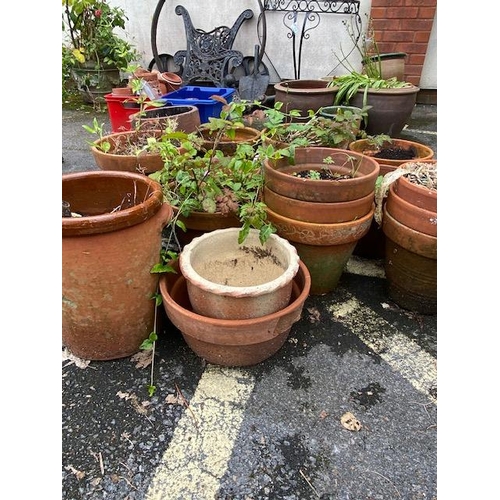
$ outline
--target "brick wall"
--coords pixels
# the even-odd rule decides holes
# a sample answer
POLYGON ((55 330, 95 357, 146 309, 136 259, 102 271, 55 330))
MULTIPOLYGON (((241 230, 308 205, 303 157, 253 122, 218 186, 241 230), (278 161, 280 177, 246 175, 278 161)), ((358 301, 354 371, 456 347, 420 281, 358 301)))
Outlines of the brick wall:
POLYGON ((414 84, 419 84, 435 13, 437 0, 372 0, 371 15, 376 40, 380 53, 403 52, 407 54, 405 61, 405 80, 414 84))

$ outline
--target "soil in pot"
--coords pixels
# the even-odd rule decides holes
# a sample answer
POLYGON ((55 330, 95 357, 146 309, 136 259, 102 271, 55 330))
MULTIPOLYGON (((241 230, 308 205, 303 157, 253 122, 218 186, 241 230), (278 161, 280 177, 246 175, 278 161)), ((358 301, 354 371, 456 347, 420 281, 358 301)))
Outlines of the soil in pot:
POLYGON ((394 147, 386 147, 381 149, 372 156, 375 158, 389 159, 398 160, 410 160, 418 157, 417 149, 412 146, 405 148, 396 146, 394 147))
POLYGON ((240 228, 229 228, 210 232, 195 239, 182 250, 179 261, 181 271, 188 281, 188 291, 193 308, 197 313, 216 318, 227 319, 243 319, 261 316, 278 311, 288 303, 292 288, 292 280, 298 269, 299 258, 296 250, 288 241, 272 234, 263 246, 260 242, 258 230, 251 230, 243 243, 238 242, 240 228))

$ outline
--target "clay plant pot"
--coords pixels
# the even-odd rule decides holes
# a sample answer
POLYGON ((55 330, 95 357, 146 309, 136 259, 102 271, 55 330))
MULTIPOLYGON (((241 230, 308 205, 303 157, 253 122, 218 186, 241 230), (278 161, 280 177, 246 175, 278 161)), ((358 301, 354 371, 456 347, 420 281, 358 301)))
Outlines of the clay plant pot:
POLYGON ((373 191, 364 197, 349 201, 327 203, 303 201, 283 196, 273 191, 267 187, 264 187, 263 194, 263 199, 269 209, 288 218, 295 219, 300 221, 318 223, 333 223, 350 221, 364 216, 371 210, 374 199, 374 193, 373 191))
MULTIPOLYGON (((118 145, 130 141, 134 142, 140 133, 139 131, 127 131, 125 132, 119 132, 107 135, 96 141, 94 146, 90 148, 97 166, 103 170, 108 170, 149 174, 163 168, 164 164, 160 154, 156 153, 142 152, 137 155, 133 154, 116 154, 118 145), (102 151, 98 146, 106 141, 109 142, 111 146, 108 152, 102 151)), ((160 138, 162 132, 158 130, 156 131, 149 131, 150 135, 160 138)))
POLYGON ((403 224, 416 231, 424 233, 432 236, 437 237, 437 212, 424 209, 407 201, 396 193, 394 183, 389 187, 389 191, 385 205, 386 210, 390 215, 403 224))
POLYGON ((277 228, 277 234, 291 242, 296 247, 299 257, 306 265, 311 275, 311 295, 320 295, 332 291, 337 285, 347 262, 351 256, 354 248, 359 239, 365 235, 369 229, 374 215, 374 203, 369 213, 359 219, 347 222, 328 224, 309 223, 288 218, 274 212, 267 207, 268 220, 277 228))
POLYGON ((222 319, 249 319, 274 313, 285 307, 289 302, 292 290, 292 280, 298 270, 299 257, 295 248, 287 241, 272 233, 263 246, 259 240, 259 230, 251 229, 243 244, 238 243, 240 228, 229 228, 210 232, 193 239, 181 252, 179 258, 179 267, 186 280, 190 302, 195 312, 205 316, 222 319))
POLYGON ((201 124, 199 111, 196 106, 163 106, 157 108, 149 109, 141 113, 137 113, 131 116, 132 128, 134 129, 143 126, 160 130, 165 130, 171 120, 175 120, 177 125, 175 130, 190 133, 196 131, 201 124))
POLYGON ((292 119, 292 121, 307 121, 309 110, 317 111, 321 108, 333 105, 335 96, 337 92, 337 88, 328 86, 329 82, 321 79, 313 80, 315 79, 300 79, 298 80, 286 80, 274 85, 275 93, 275 102, 282 102, 283 104, 281 111, 287 113, 292 110, 296 110, 300 111, 300 117, 292 119))
MULTIPOLYGON (((176 274, 168 273, 161 276, 159 285, 166 314, 172 323, 181 333, 188 346, 200 357, 211 363, 223 366, 249 366, 257 364, 273 356, 284 344, 294 323, 300 319, 304 303, 309 294, 311 278, 306 266, 299 260, 299 268, 292 282, 292 291, 290 301, 285 307, 274 313, 252 319, 217 319, 198 314, 193 311, 189 298, 186 280, 180 272, 176 274)), ((172 267, 179 270, 178 263, 172 267)))
MULTIPOLYGON (((384 259, 385 255, 385 236, 381 228, 375 220, 373 220, 369 230, 358 242, 353 252, 354 255, 369 259, 384 259)), ((379 176, 383 176, 399 167, 381 164, 380 167, 380 172, 379 176)))
POLYGON ((392 216, 385 206, 382 221, 382 226, 386 239, 385 267, 388 295, 396 304, 405 309, 422 314, 435 314, 437 310, 437 237, 417 231, 401 223, 392 216))
POLYGON ((284 158, 277 160, 266 159, 263 163, 264 169, 265 185, 276 193, 287 197, 305 201, 322 202, 343 202, 362 198, 373 192, 380 169, 378 162, 371 158, 356 152, 332 148, 314 147, 310 148, 303 147, 295 149, 294 164, 290 165, 289 158, 284 158), (337 173, 344 174, 351 172, 353 166, 356 171, 355 176, 349 179, 335 180, 318 180, 302 178, 292 175, 304 170, 320 170, 327 169, 337 173), (332 163, 324 163, 325 158, 332 158, 332 163))
POLYGON ((158 73, 157 77, 160 90, 162 95, 179 90, 183 82, 181 77, 175 73, 171 72, 165 72, 161 73, 158 73))
MULTIPOLYGON (((404 176, 398 178, 394 184, 394 192, 400 197, 404 199, 411 204, 426 210, 433 212, 437 212, 437 190, 427 188, 412 182, 404 176)), ((436 164, 438 160, 432 159, 428 159, 426 160, 416 160, 420 163, 425 163, 436 164)), ((400 166, 404 168, 404 163, 400 166)))
MULTIPOLYGON (((233 155, 236 151, 237 145, 241 143, 253 145, 256 145, 260 139, 262 131, 249 127, 235 128, 235 137, 224 136, 217 142, 216 149, 222 151, 227 156, 233 155)), ((216 137, 212 131, 206 129, 202 129, 197 132, 203 138, 201 150, 206 151, 214 148, 214 142, 216 137)))
POLYGON ((369 156, 383 165, 397 167, 409 161, 424 161, 432 159, 434 155, 434 151, 429 147, 414 141, 399 139, 392 139, 392 142, 385 145, 390 148, 400 148, 408 152, 408 154, 414 154, 414 158, 408 159, 409 158, 401 159, 385 158, 382 153, 377 153, 372 145, 370 145, 368 139, 360 139, 349 143, 349 150, 354 151, 369 156))
POLYGON ((62 175, 62 197, 69 205, 70 211, 82 217, 62 217, 62 339, 64 345, 75 355, 86 360, 108 360, 126 357, 138 352, 141 344, 153 330, 155 305, 151 297, 157 291, 158 275, 150 272, 151 268, 160 261, 161 239, 162 229, 172 218, 172 209, 168 204, 164 204, 161 186, 147 177, 136 173, 96 171, 62 175))
MULTIPOLYGON (((220 229, 233 228, 241 228, 241 223, 237 216, 232 212, 228 214, 192 211, 188 217, 179 216, 179 220, 183 223, 186 228, 186 231, 178 230, 176 234, 182 248, 183 247, 191 242, 196 237, 202 236, 205 233, 220 229)), ((174 207, 174 213, 176 213, 176 207, 174 207)))
POLYGON ((364 96, 365 88, 358 90, 349 103, 349 105, 361 108, 365 106, 371 106, 367 113, 368 115, 364 129, 368 135, 374 135, 385 134, 396 138, 401 132, 408 121, 415 106, 417 93, 419 92, 420 88, 414 85, 406 87, 387 89, 368 89, 366 103, 364 103, 364 96))

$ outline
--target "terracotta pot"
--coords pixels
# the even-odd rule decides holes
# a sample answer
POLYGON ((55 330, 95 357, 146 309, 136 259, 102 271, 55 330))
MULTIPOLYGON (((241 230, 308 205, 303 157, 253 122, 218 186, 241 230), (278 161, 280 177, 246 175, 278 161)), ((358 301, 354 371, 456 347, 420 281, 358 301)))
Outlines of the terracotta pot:
POLYGON ((269 209, 288 218, 295 219, 300 221, 318 223, 333 223, 350 221, 361 217, 365 215, 371 210, 374 200, 374 193, 373 191, 366 196, 352 201, 327 203, 303 201, 283 196, 273 191, 267 187, 264 187, 263 194, 263 199, 269 209))
POLYGON ((277 234, 291 242, 296 248, 300 259, 305 263, 311 274, 311 294, 316 295, 328 293, 336 287, 346 264, 349 259, 358 240, 368 232, 374 213, 374 204, 370 212, 365 216, 353 221, 329 224, 320 224, 300 221, 288 218, 267 209, 268 219, 277 229, 277 234))
POLYGON ((62 198, 69 203, 72 213, 79 213, 83 217, 62 217, 62 343, 75 355, 83 359, 106 360, 129 356, 139 351, 139 346, 153 330, 155 305, 151 297, 157 291, 158 275, 150 273, 151 268, 160 261, 161 237, 162 229, 172 218, 172 209, 168 204, 164 204, 161 186, 147 177, 139 174, 124 172, 105 172, 99 171, 62 175, 62 198))
MULTIPOLYGON (((164 165, 163 161, 159 153, 147 153, 143 152, 138 155, 131 155, 115 154, 117 144, 123 141, 133 141, 140 132, 136 131, 128 131, 111 134, 103 137, 95 142, 96 145, 92 146, 91 150, 97 166, 103 170, 108 170, 134 172, 138 172, 148 174, 162 169, 164 165), (104 152, 97 147, 107 140, 111 145, 109 152, 104 152)), ((151 133, 158 138, 161 137, 161 130, 151 131, 151 133)))
MULTIPOLYGON (((408 159, 399 159, 401 160, 379 157, 373 155, 374 147, 370 145, 367 139, 360 139, 349 143, 349 150, 369 156, 381 164, 397 167, 409 161, 408 159)), ((432 159, 434 155, 434 151, 428 146, 412 141, 394 138, 388 146, 393 147, 399 147, 408 150, 412 147, 416 155, 411 161, 420 161, 432 159)))
POLYGON ((222 319, 247 319, 266 315, 280 310, 288 304, 291 296, 293 278, 297 272, 299 259, 296 249, 287 241, 273 233, 263 246, 259 240, 259 230, 251 229, 243 244, 238 244, 239 228, 229 228, 210 232, 196 238, 181 251, 179 258, 179 267, 187 282, 189 298, 195 312, 202 315, 222 319))
POLYGON ((395 77, 399 81, 404 81, 405 71, 405 59, 407 55, 406 53, 399 52, 395 53, 386 53, 372 56, 371 59, 375 65, 380 65, 381 77, 383 79, 389 79, 395 77))
POLYGON ((328 81, 320 79, 314 80, 287 80, 274 85, 275 93, 275 102, 284 102, 281 111, 287 113, 292 110, 300 110, 300 118, 294 118, 292 121, 308 120, 308 110, 318 111, 320 108, 333 105, 337 89, 333 87, 328 87, 328 81))
POLYGON ((263 163, 265 182, 267 187, 277 193, 287 197, 305 201, 324 202, 343 202, 363 198, 374 191, 375 183, 380 170, 378 162, 357 152, 331 148, 312 147, 295 149, 294 165, 290 165, 290 160, 286 158, 275 160, 266 159, 263 163), (326 168, 334 172, 345 174, 353 170, 353 165, 356 170, 355 177, 350 179, 334 180, 317 180, 300 178, 291 174, 310 169, 321 170, 326 168), (328 157, 333 160, 333 164, 326 164, 323 160, 328 157))
POLYGON ((309 294, 311 278, 306 266, 300 260, 298 271, 293 280, 292 292, 290 303, 282 309, 271 314, 251 319, 234 320, 210 318, 193 312, 189 299, 186 280, 181 273, 168 273, 161 276, 159 285, 166 314, 175 327, 179 329, 187 344, 196 354, 210 363, 225 366, 251 366, 266 360, 279 351, 285 342, 293 324, 300 319, 304 303, 309 294))
MULTIPOLYGON (((235 152, 239 143, 255 145, 260 139, 262 131, 249 127, 235 128, 235 137, 230 137, 224 136, 217 144, 216 149, 222 151, 226 155, 233 155, 235 152)), ((213 149, 215 139, 213 134, 210 130, 202 129, 198 133, 204 140, 201 147, 203 151, 213 149)))
MULTIPOLYGON (((394 184, 394 190, 397 195, 413 205, 432 212, 437 212, 437 190, 427 188, 412 182, 405 176, 402 177, 398 178, 394 184)), ((430 160, 418 160, 419 163, 427 163, 436 164, 437 160, 432 159, 430 160)), ((404 162, 400 167, 404 167, 404 162)))
MULTIPOLYGON (((368 111, 368 117, 365 121, 365 132, 369 135, 373 135, 386 134, 392 137, 397 137, 401 132, 408 121, 414 108, 419 87, 413 85, 406 87, 390 89, 368 89, 367 96, 366 105, 371 107, 368 111)), ((356 107, 363 108, 364 95, 365 89, 360 89, 353 97, 348 104, 356 107)))
POLYGON ((389 191, 385 205, 387 212, 398 221, 412 229, 436 237, 437 235, 437 212, 426 210, 410 203, 396 193, 394 183, 389 187, 389 191))
POLYGON ((164 106, 147 110, 142 113, 137 113, 131 116, 132 126, 134 129, 143 125, 161 130, 165 130, 171 120, 174 120, 177 124, 176 131, 181 131, 187 133, 195 132, 201 123, 199 111, 196 106, 164 106))
MULTIPOLYGON (((372 259, 384 259, 385 255, 385 236, 381 228, 375 220, 373 220, 367 233, 358 242, 352 254, 365 258, 372 259)), ((380 167, 380 172, 379 176, 383 176, 399 167, 381 164, 380 167)))
POLYGON ((181 77, 175 73, 171 72, 165 72, 161 73, 158 73, 157 77, 162 95, 178 90, 181 86, 183 82, 181 77))
POLYGON ((130 96, 130 97, 134 95, 132 88, 128 87, 124 87, 112 88, 112 95, 115 96, 130 96))
POLYGON ((396 220, 385 208, 384 211, 382 225, 386 240, 385 269, 388 293, 391 299, 402 308, 422 314, 435 314, 437 310, 437 237, 425 234, 414 230, 396 220))

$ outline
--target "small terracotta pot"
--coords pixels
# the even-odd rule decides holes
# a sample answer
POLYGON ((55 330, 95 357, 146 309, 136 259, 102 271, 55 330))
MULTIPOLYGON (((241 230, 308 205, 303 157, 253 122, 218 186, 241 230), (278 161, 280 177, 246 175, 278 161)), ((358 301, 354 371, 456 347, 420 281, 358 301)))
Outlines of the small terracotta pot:
POLYGON ((311 274, 311 295, 318 295, 328 293, 336 287, 343 272, 344 268, 352 253, 356 244, 368 231, 373 218, 375 208, 373 203, 372 208, 368 214, 356 220, 347 222, 330 224, 317 224, 290 219, 267 209, 268 219, 277 229, 277 234, 291 242, 296 248, 300 259, 305 263, 311 274))
POLYGON ((110 360, 129 356, 138 352, 141 344, 153 330, 155 305, 151 297, 157 290, 158 276, 150 272, 151 268, 160 261, 161 239, 162 229, 172 218, 172 208, 167 204, 163 204, 162 186, 145 176, 127 172, 109 172, 98 171, 62 175, 62 195, 73 213, 79 213, 83 217, 62 217, 62 342, 75 356, 90 360, 110 360))
POLYGON ((392 300, 401 307, 422 314, 435 314, 437 310, 437 238, 414 230, 396 220, 385 208, 384 210, 382 225, 386 240, 385 269, 388 293, 392 300))
MULTIPOLYGON (((396 194, 411 204, 426 210, 433 212, 437 212, 437 190, 427 188, 412 182, 404 176, 398 178, 394 184, 394 190, 396 194)), ((430 160, 418 160, 418 162, 436 164, 437 160, 432 159, 430 160)), ((405 163, 400 166, 404 167, 405 163)), ((415 163, 413 161, 408 163, 415 163)))
POLYGON ((387 212, 398 221, 412 229, 436 237, 437 235, 437 213, 419 207, 408 202, 396 193, 394 183, 389 187, 389 192, 385 206, 387 212))
MULTIPOLYGON (((126 132, 119 132, 105 136, 98 140, 91 149, 95 161, 98 167, 104 170, 124 171, 148 174, 163 169, 164 163, 159 153, 141 153, 138 155, 131 155, 115 154, 116 146, 119 141, 133 140, 137 135, 138 131, 128 131, 126 132), (102 151, 97 146, 107 140, 111 145, 109 152, 102 151)), ((150 133, 157 137, 161 137, 161 130, 151 131, 150 133)))
MULTIPOLYGON (((304 303, 308 296, 311 284, 311 278, 307 268, 300 260, 298 271, 293 280, 292 292, 289 304, 280 310, 271 314, 251 319, 233 320, 212 318, 194 313, 189 300, 186 279, 179 273, 168 273, 160 277, 159 286, 166 314, 175 327, 179 329, 188 346, 200 357, 211 363, 223 366, 249 366, 257 364, 271 357, 283 346, 294 323, 300 319, 304 303)), ((178 270, 178 263, 174 263, 173 267, 178 270)))
POLYGON ((178 90, 181 86, 183 82, 181 77, 175 73, 171 72, 165 72, 161 73, 158 73, 157 77, 162 95, 178 90))
POLYGON ((307 147, 295 149, 294 165, 290 165, 290 160, 286 158, 275 160, 266 159, 263 163, 265 182, 267 187, 277 193, 287 197, 305 201, 322 202, 343 202, 362 198, 373 192, 380 169, 378 162, 371 158, 356 152, 333 148, 307 147), (353 168, 357 169, 354 178, 338 180, 318 180, 301 178, 291 174, 306 170, 319 170, 327 168, 334 172, 345 174, 350 172, 353 168), (329 165, 323 161, 329 156, 334 162, 329 165))
POLYGON ((263 194, 263 199, 269 209, 288 218, 306 222, 321 223, 331 223, 346 222, 354 220, 364 216, 371 210, 374 200, 374 193, 373 191, 366 196, 352 201, 327 203, 303 201, 283 196, 273 191, 267 187, 264 187, 263 194))
POLYGON ((299 257, 295 248, 286 240, 272 233, 263 246, 259 240, 259 230, 251 229, 243 244, 238 243, 239 227, 212 231, 194 239, 181 252, 179 258, 179 267, 187 282, 189 297, 194 311, 202 315, 222 319, 247 319, 266 315, 280 310, 288 304, 292 289, 292 280, 298 270, 299 257))
MULTIPOLYGON (((249 127, 235 128, 235 134, 234 138, 225 136, 217 143, 216 149, 222 151, 226 155, 232 155, 236 152, 237 146, 240 143, 255 145, 260 139, 262 131, 249 127)), ((201 149, 206 151, 213 148, 215 138, 213 133, 210 130, 202 129, 197 133, 203 138, 201 149)))
POLYGON ((415 158, 408 160, 409 159, 400 160, 376 157, 372 155, 373 147, 369 144, 367 139, 361 139, 354 141, 349 144, 349 150, 364 154, 369 156, 381 164, 397 167, 409 161, 416 162, 414 161, 428 160, 433 158, 434 152, 431 148, 423 144, 413 141, 392 138, 392 142, 388 145, 391 147, 400 147, 405 149, 414 148, 416 152, 415 158))

